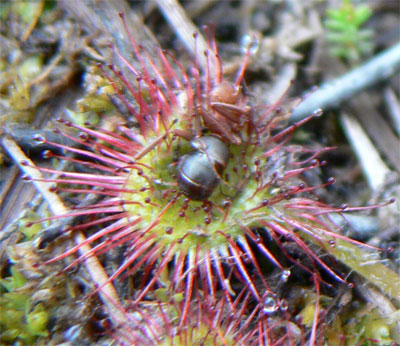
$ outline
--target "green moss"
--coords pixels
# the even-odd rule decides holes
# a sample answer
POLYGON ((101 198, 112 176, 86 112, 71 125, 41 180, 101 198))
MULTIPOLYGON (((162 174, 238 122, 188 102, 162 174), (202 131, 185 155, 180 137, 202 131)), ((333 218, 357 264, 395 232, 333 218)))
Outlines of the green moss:
POLYGON ((12 8, 15 13, 19 15, 22 22, 27 24, 34 20, 36 15, 39 10, 40 12, 43 5, 43 1, 22 1, 20 2, 14 2, 12 8))
POLYGON ((345 346, 349 346, 357 344, 365 346, 374 346, 378 345, 383 346, 393 345, 395 341, 391 336, 391 331, 394 332, 395 328, 394 324, 396 321, 386 317, 382 317, 378 312, 378 309, 372 309, 362 304, 361 308, 352 311, 351 314, 346 316, 347 320, 343 325, 343 331, 346 336, 345 346))
POLYGON ((28 212, 24 217, 20 219, 18 223, 20 232, 22 232, 25 236, 27 241, 28 240, 32 240, 43 228, 42 224, 40 223, 33 223, 33 225, 29 225, 27 228, 27 224, 29 224, 38 220, 39 220, 39 218, 37 214, 33 212, 28 212))
POLYGON ((372 16, 372 10, 366 5, 354 5, 351 0, 343 0, 342 5, 338 8, 328 9, 326 13, 325 27, 327 31, 326 35, 327 39, 330 44, 330 48, 331 54, 345 59, 352 63, 356 63, 364 56, 369 54, 373 48, 373 41, 372 43, 373 34, 372 30, 362 28, 367 20, 372 16))
POLYGON ((26 284, 29 284, 24 276, 12 266, 11 269, 11 276, 4 279, 0 279, 0 283, 7 292, 3 292, 0 298, 0 328, 0 340, 9 343, 19 341, 25 344, 34 344, 36 340, 39 336, 48 336, 47 325, 49 316, 42 305, 38 304, 33 307, 30 306, 30 295, 27 290, 23 289, 26 284))
POLYGON ((210 326, 201 324, 201 325, 194 327, 188 327, 185 331, 185 333, 179 334, 171 338, 167 338, 159 345, 166 346, 185 346, 189 344, 193 345, 216 346, 220 346, 224 345, 228 346, 232 345, 236 345, 236 342, 228 336, 225 336, 223 339, 219 336, 224 335, 217 325, 211 333, 210 326))

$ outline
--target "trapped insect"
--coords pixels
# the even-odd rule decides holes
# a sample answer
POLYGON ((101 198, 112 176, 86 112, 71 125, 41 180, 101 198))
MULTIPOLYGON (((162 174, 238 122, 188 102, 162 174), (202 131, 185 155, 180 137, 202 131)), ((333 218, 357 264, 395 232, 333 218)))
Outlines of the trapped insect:
POLYGON ((178 165, 178 175, 177 177, 178 185, 184 194, 193 200, 203 200, 207 199, 218 185, 222 174, 229 160, 229 151, 227 145, 221 140, 213 136, 204 136, 191 141, 192 145, 196 150, 182 157, 178 165))
MULTIPOLYGON (((229 160, 229 144, 239 145, 243 143, 243 132, 246 126, 253 128, 251 107, 246 103, 247 99, 242 92, 243 75, 248 59, 248 54, 243 62, 235 83, 230 82, 225 80, 221 81, 221 76, 217 74, 215 85, 209 93, 203 96, 207 101, 196 105, 195 124, 193 131, 196 135, 195 139, 191 140, 191 144, 196 150, 182 157, 179 162, 177 181, 180 189, 189 198, 200 201, 208 199, 218 185, 229 160), (212 134, 200 137, 198 125, 201 118, 203 127, 212 134)), ((183 134, 187 138, 191 138, 187 134, 183 134)))

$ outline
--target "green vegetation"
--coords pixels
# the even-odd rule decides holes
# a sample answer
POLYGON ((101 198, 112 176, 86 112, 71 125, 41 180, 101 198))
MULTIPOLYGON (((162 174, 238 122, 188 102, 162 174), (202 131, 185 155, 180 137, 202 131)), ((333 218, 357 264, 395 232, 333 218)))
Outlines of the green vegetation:
POLYGON ((0 283, 2 287, 0 287, 1 294, 0 301, 0 338, 2 342, 10 343, 17 341, 27 344, 34 344, 36 340, 39 336, 48 336, 47 325, 49 317, 42 304, 31 306, 30 302, 32 290, 24 289, 30 285, 24 276, 12 266, 10 270, 12 275, 4 279, 0 279, 0 283))
POLYGON ((356 63, 360 61, 363 56, 367 56, 373 51, 373 31, 363 27, 366 22, 372 15, 372 10, 366 5, 354 5, 351 0, 343 0, 342 5, 338 8, 328 9, 326 13, 327 18, 325 22, 326 31, 326 37, 330 45, 330 50, 332 55, 343 58, 350 63, 356 63))

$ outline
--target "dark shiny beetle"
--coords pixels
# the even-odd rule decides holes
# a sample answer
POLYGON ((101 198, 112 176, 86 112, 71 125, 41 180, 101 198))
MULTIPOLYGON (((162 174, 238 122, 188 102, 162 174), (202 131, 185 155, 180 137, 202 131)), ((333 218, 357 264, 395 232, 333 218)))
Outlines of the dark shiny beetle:
POLYGON ((179 187, 183 193, 191 199, 201 201, 207 199, 218 185, 222 174, 229 160, 229 151, 227 146, 223 141, 216 137, 212 136, 204 136, 193 140, 192 139, 191 144, 196 150, 182 157, 179 162, 177 170, 178 174, 177 179, 179 187))

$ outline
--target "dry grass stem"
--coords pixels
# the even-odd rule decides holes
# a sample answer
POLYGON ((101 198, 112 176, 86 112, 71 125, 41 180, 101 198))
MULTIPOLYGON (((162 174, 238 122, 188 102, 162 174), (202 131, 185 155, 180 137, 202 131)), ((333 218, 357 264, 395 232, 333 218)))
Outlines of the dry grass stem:
MULTIPOLYGON (((13 139, 7 135, 3 138, 2 143, 9 154, 19 166, 22 171, 33 179, 33 183, 39 192, 47 202, 53 214, 58 215, 68 214, 69 210, 60 199, 57 194, 50 190, 51 184, 35 180, 43 179, 41 172, 33 167, 36 165, 26 156, 13 139), (20 163, 25 161, 29 166, 20 163)), ((106 306, 114 325, 119 325, 127 322, 126 317, 123 312, 117 307, 120 306, 119 298, 115 289, 111 283, 107 283, 109 279, 103 267, 95 256, 89 256, 84 263, 94 283, 97 287, 101 287, 99 290, 99 295, 106 306)), ((74 233, 74 240, 76 244, 83 244, 86 238, 81 232, 74 233)), ((91 248, 88 244, 80 246, 79 252, 82 256, 90 252, 91 248)))
MULTIPOLYGON (((202 35, 201 35, 200 31, 193 23, 179 3, 175 0, 156 0, 157 4, 160 9, 181 40, 185 45, 191 54, 194 56, 196 51, 196 46, 195 41, 193 35, 196 31, 197 35, 197 52, 203 52, 209 49, 206 41, 202 35)), ((200 66, 204 71, 208 65, 207 60, 204 54, 198 54, 198 58, 200 66)), ((211 67, 211 75, 213 69, 211 67)))
POLYGON ((344 131, 358 158, 369 185, 372 190, 376 190, 384 184, 387 176, 390 172, 390 170, 386 165, 380 156, 374 145, 357 120, 348 114, 342 113, 340 118, 344 131))

